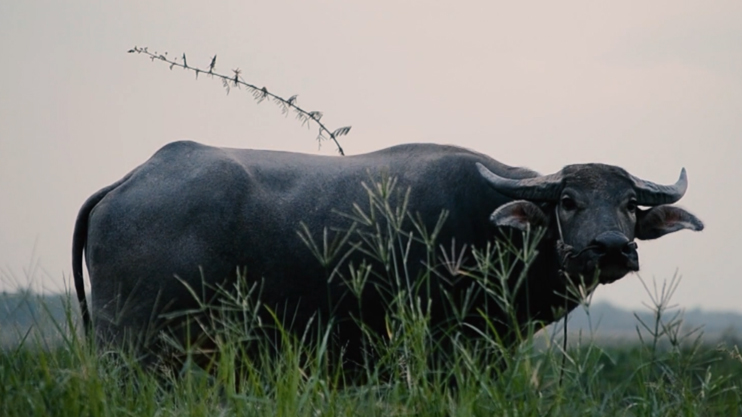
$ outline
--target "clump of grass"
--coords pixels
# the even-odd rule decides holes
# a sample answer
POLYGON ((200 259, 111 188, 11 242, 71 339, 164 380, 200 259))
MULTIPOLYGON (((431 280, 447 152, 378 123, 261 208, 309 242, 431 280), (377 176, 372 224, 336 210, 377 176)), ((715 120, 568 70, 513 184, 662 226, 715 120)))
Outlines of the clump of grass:
MULTIPOLYGON (((725 416, 742 414, 742 359, 737 348, 704 345, 700 331, 682 329, 682 315, 675 313, 670 301, 679 280, 675 278, 657 288, 646 285, 654 321, 637 319, 638 343, 618 348, 596 344, 589 334, 562 348, 559 329, 546 335, 547 345, 534 341, 540 324, 523 325, 505 339, 494 320, 514 320, 513 294, 534 256, 541 235, 535 231, 516 246, 503 241, 475 251, 476 268, 465 268, 455 244, 447 251, 435 240, 446 218, 445 212, 430 231, 417 216, 407 214, 407 192, 396 190, 393 178, 367 186, 370 207, 345 214, 357 224, 349 230, 316 238, 305 227, 299 234, 321 263, 327 266, 327 282, 342 282, 359 304, 357 323, 361 328, 363 356, 354 373, 347 372, 347 361, 333 340, 337 322, 316 316, 304 332, 293 330, 268 306, 260 305, 260 283, 248 284, 241 280, 233 288, 220 288, 219 304, 203 305, 198 313, 209 343, 196 346, 181 346, 177 340, 164 339, 179 359, 176 366, 144 367, 132 351, 99 352, 78 333, 75 309, 67 296, 66 317, 55 318, 61 343, 51 347, 33 334, 0 353, 0 414, 9 416, 58 415, 94 416, 215 415, 296 416, 337 415, 449 415, 472 416, 513 415, 684 415, 725 416), (431 316, 431 283, 439 266, 472 282, 460 293, 442 293, 450 320, 436 324, 431 316), (363 295, 370 283, 384 279, 385 333, 380 335, 364 325, 363 295), (347 248, 366 254, 367 261, 339 269, 330 267, 338 257, 348 256, 347 248), (411 267, 409 261, 414 245, 425 249, 424 268, 411 267), (486 308, 474 308, 474 299, 485 300, 505 316, 489 317, 486 308), (472 315, 480 317, 481 328, 466 324, 472 315)), ((565 293, 589 312, 591 285, 581 284, 565 293)))

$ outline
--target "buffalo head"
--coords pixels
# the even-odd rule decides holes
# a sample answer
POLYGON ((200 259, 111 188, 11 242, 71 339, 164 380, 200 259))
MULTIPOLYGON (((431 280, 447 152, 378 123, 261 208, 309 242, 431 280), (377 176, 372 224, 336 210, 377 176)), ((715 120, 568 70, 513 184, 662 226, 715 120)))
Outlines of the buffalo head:
POLYGON ((533 227, 547 227, 547 235, 555 240, 563 270, 569 274, 590 277, 597 272, 601 283, 610 283, 639 268, 635 239, 653 239, 682 229, 703 230, 704 224, 691 213, 670 204, 677 202, 686 193, 687 177, 683 168, 675 185, 660 185, 635 177, 619 167, 601 164, 583 164, 567 166, 555 174, 524 179, 508 179, 495 174, 477 162, 480 173, 497 192, 515 200, 499 207, 489 218, 495 225, 512 227, 523 230, 533 227))

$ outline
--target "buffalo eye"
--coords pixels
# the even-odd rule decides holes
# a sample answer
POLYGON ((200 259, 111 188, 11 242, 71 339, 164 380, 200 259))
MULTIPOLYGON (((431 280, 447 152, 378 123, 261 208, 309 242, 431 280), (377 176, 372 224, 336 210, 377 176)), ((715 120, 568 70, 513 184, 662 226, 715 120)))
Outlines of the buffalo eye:
POLYGON ((637 209, 637 203, 635 199, 631 199, 627 204, 626 208, 629 213, 635 213, 637 209))
POLYGON ((566 211, 573 211, 577 208, 577 204, 573 198, 568 196, 563 196, 561 200, 561 204, 562 208, 566 211))

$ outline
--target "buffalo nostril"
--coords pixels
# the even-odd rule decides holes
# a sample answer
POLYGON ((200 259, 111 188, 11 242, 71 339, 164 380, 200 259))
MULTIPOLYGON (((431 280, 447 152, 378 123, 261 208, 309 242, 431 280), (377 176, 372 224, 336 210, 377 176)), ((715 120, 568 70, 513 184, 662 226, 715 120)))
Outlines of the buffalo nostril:
POLYGON ((622 249, 622 253, 625 255, 629 255, 633 253, 637 248, 637 243, 632 241, 625 244, 622 249))
POLYGON ((630 242, 627 237, 619 232, 611 231, 602 233, 595 238, 591 244, 595 253, 600 256, 603 256, 609 253, 615 253, 630 254, 636 243, 630 242))

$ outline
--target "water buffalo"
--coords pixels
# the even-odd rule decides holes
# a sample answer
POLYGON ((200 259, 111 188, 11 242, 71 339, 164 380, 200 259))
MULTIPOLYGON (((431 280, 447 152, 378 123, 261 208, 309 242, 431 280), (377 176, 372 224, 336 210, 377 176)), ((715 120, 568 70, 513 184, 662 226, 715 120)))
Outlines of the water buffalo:
MULTIPOLYGON (((337 339, 351 358, 359 355, 361 334, 357 321, 360 316, 369 330, 383 336, 387 332, 382 289, 389 274, 376 258, 366 262, 374 271, 357 298, 349 296, 348 280, 330 276, 346 274, 351 263, 357 268, 372 251, 360 249, 364 229, 370 229, 368 205, 375 178, 394 178, 397 190, 406 190, 404 225, 437 231, 433 250, 453 248, 447 259, 459 262, 455 271, 441 257, 426 259, 425 244, 413 244, 404 252, 407 278, 414 280, 431 271, 422 297, 429 301, 431 324, 445 322, 450 309, 446 307, 471 285, 469 275, 456 273, 474 265, 473 248, 486 249, 498 236, 511 235, 517 241, 521 231, 545 230, 535 259, 525 273, 525 283, 514 290, 512 302, 517 323, 536 320, 546 324, 558 319, 555 308, 565 306, 566 285, 575 277, 597 278, 600 283, 610 283, 639 268, 635 239, 653 239, 682 229, 703 230, 703 222, 683 209, 671 205, 683 196, 688 185, 684 169, 675 185, 659 185, 633 176, 621 168, 602 164, 573 164, 545 177, 527 169, 511 167, 482 154, 454 146, 406 144, 356 156, 333 157, 271 151, 218 148, 187 141, 169 143, 119 181, 95 193, 81 207, 76 221, 72 248, 74 281, 86 329, 92 325, 99 342, 119 345, 137 338, 140 344, 165 329, 182 342, 199 331, 180 324, 173 312, 199 310, 201 301, 213 299, 216 288, 231 288, 238 276, 250 283, 261 281, 260 301, 296 328, 302 328, 314 317, 335 317, 337 339), (334 258, 320 261, 309 240, 315 238, 321 243, 326 232, 343 250, 334 258), (93 307, 89 313, 83 282, 83 250, 91 282, 93 307), (448 213, 444 222, 438 223, 442 212, 448 213)), ((487 311, 502 333, 512 325, 496 307, 487 311)), ((470 324, 482 325, 479 313, 472 315, 470 324)), ((576 305, 569 300, 567 311, 576 305)))

